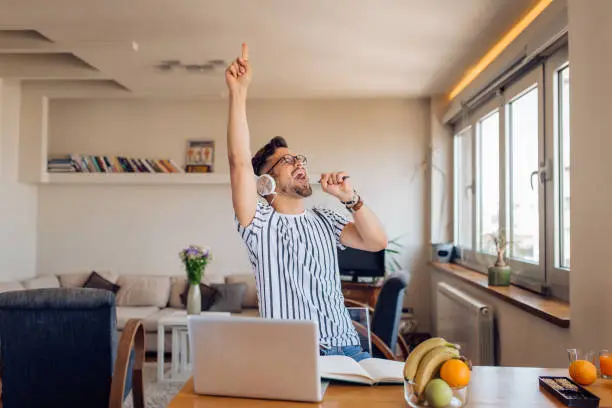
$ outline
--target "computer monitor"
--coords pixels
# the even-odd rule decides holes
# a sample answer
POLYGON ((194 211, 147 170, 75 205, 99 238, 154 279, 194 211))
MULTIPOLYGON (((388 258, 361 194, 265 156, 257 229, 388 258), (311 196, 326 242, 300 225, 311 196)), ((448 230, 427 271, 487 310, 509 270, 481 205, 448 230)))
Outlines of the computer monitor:
POLYGON ((352 280, 353 282, 373 280, 375 278, 385 276, 385 250, 374 252, 360 250, 346 247, 346 249, 339 249, 338 253, 339 271, 340 275, 343 280, 352 280))

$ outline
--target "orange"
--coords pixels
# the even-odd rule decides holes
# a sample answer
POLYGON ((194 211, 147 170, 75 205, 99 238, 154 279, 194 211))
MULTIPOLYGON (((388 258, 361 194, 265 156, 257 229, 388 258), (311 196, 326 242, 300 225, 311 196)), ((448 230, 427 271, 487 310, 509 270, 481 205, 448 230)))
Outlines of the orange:
POLYGON ((446 382, 450 387, 455 388, 461 388, 467 386, 470 380, 470 370, 467 364, 461 360, 457 359, 450 359, 445 362, 442 366, 440 370, 440 378, 446 382))
POLYGON ((572 379, 577 383, 581 385, 589 385, 595 382, 597 378, 597 370, 594 364, 589 361, 585 360, 576 360, 570 364, 569 369, 569 374, 572 379))

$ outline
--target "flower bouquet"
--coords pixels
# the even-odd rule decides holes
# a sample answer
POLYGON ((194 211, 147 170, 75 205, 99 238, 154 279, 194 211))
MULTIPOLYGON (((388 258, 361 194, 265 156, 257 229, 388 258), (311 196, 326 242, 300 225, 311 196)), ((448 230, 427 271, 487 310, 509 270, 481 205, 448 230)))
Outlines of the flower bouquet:
POLYGON ((206 266, 211 259, 210 250, 194 245, 190 245, 190 246, 180 251, 179 256, 186 269, 187 279, 189 284, 189 288, 187 300, 187 314, 200 314, 201 310, 201 295, 199 286, 206 266))

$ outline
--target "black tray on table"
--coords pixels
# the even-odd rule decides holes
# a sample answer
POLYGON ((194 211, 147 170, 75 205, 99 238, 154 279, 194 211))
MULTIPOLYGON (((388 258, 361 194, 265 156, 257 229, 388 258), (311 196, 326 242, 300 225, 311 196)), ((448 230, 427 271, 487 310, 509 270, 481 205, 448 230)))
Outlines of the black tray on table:
POLYGON ((565 405, 571 407, 595 407, 595 408, 599 407, 600 398, 573 381, 569 377, 553 376, 540 376, 538 377, 540 385, 565 405))

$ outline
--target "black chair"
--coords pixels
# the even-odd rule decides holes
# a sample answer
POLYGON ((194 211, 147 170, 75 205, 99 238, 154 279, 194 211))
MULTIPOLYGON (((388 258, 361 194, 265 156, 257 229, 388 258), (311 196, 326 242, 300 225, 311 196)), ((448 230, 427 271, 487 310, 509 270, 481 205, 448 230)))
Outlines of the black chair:
POLYGON ((144 360, 144 330, 139 320, 132 319, 126 325, 119 343, 116 324, 115 295, 107 290, 75 288, 59 288, 7 292, 0 294, 0 379, 2 390, 0 407, 7 408, 60 407, 121 408, 124 400, 132 389, 134 408, 144 408, 143 380, 142 371, 144 360))
MULTIPOLYGON (((385 280, 382 287, 374 309, 369 306, 351 299, 345 299, 345 306, 350 307, 360 307, 369 308, 372 317, 370 334, 373 348, 372 351, 373 357, 399 360, 406 357, 409 351, 404 341, 399 334, 399 328, 404 297, 406 284, 406 280, 399 276, 393 276, 385 280), (394 351, 399 346, 402 354, 398 356, 394 351)), ((362 325, 356 322, 353 322, 358 331, 362 336, 367 333, 367 329, 362 325)))

